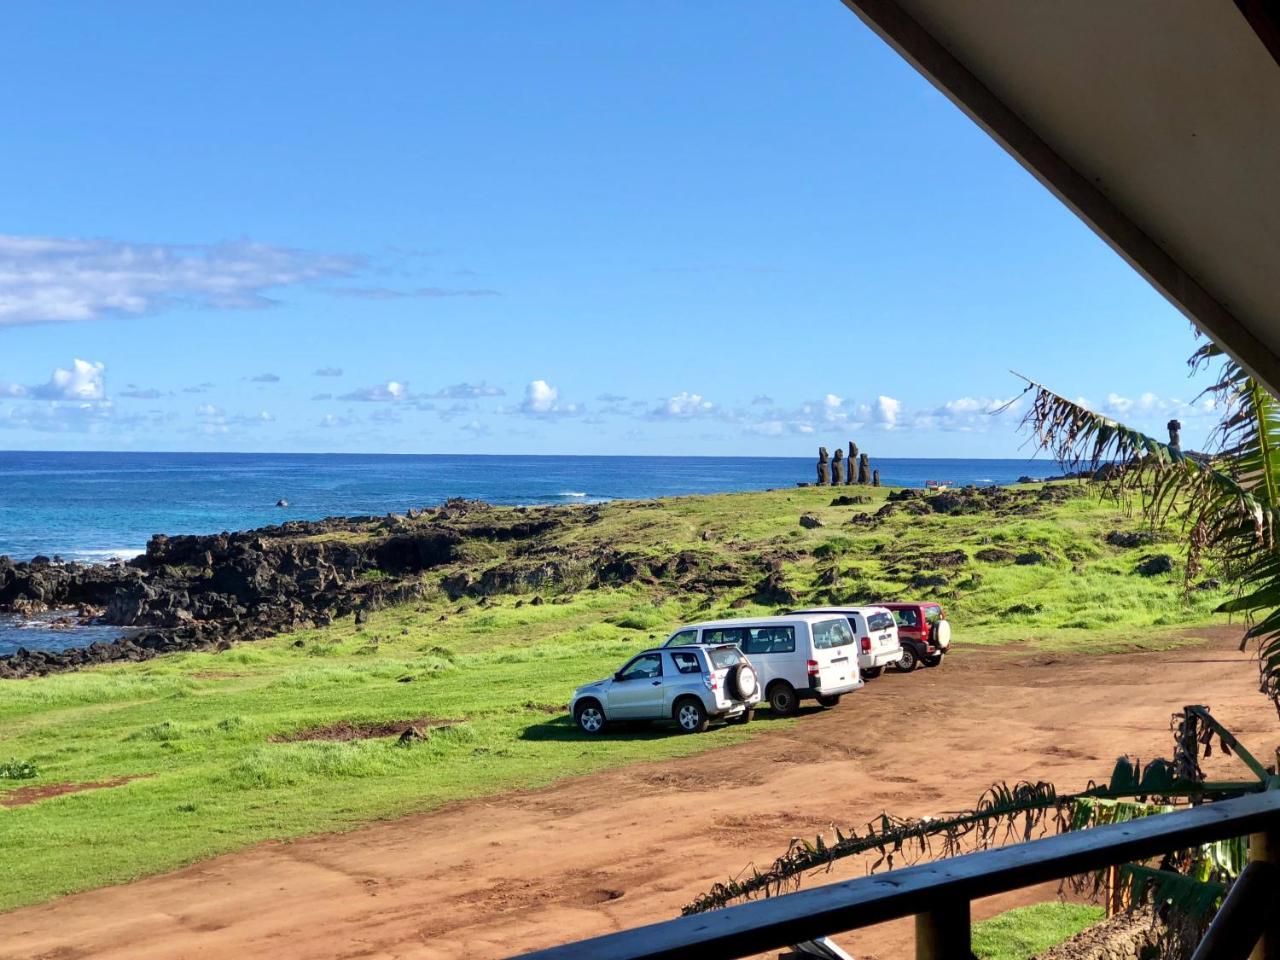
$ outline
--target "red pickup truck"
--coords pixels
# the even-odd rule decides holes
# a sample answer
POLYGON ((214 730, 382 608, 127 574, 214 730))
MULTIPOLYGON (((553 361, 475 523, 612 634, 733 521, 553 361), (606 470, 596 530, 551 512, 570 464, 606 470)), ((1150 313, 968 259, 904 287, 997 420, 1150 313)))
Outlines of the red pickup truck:
POLYGON ((943 609, 937 602, 880 602, 874 605, 891 610, 898 624, 899 640, 904 652, 896 668, 904 672, 911 672, 921 663, 928 667, 938 666, 949 649, 952 630, 943 609))

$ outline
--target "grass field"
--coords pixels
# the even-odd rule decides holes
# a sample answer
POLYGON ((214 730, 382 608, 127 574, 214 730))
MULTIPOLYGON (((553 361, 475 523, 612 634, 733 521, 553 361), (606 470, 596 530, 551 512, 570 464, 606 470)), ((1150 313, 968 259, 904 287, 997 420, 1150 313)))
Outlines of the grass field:
MULTIPOLYGON (((686 738, 662 729, 618 732, 593 741, 577 736, 562 714, 573 687, 607 674, 683 621, 763 611, 750 586, 709 592, 660 582, 586 590, 570 578, 543 591, 536 606, 531 592, 452 602, 439 590, 413 605, 378 611, 359 629, 349 618, 330 627, 242 645, 221 653, 190 654, 0 684, 0 761, 31 762, 38 773, 34 779, 0 779, 0 803, 60 784, 117 784, 0 808, 0 909, 160 871, 266 839, 337 830, 446 803, 637 761, 681 756, 754 736, 763 723, 686 738), (307 730, 337 723, 403 725, 420 719, 426 738, 402 746, 394 736, 348 741, 305 739, 307 730)), ((1174 644, 1178 628, 1209 621, 1218 591, 1183 593, 1180 572, 1146 579, 1133 572, 1142 550, 1118 550, 1103 543, 1105 532, 1137 523, 1094 495, 1046 505, 1030 516, 893 516, 873 528, 848 523, 851 513, 877 510, 887 491, 875 490, 873 503, 853 508, 829 506, 833 491, 797 490, 607 505, 591 521, 549 532, 545 548, 572 554, 589 542, 655 554, 684 550, 700 554, 709 568, 748 565, 761 555, 783 556, 785 581, 801 600, 913 595, 942 597, 954 623, 956 646, 1023 641, 1057 649, 1100 650, 1174 644), (922 554, 964 550, 963 561, 948 560, 945 585, 912 590, 922 554), (982 562, 973 554, 994 547, 1039 552, 1042 563, 982 562), (825 525, 806 530, 797 523, 800 513, 817 514, 825 525)), ((479 567, 496 560, 502 548, 477 542, 472 561, 479 567)))
POLYGON ((1052 901, 1011 910, 985 921, 973 924, 972 945, 974 955, 980 960, 1029 960, 1101 920, 1104 912, 1101 907, 1052 901))

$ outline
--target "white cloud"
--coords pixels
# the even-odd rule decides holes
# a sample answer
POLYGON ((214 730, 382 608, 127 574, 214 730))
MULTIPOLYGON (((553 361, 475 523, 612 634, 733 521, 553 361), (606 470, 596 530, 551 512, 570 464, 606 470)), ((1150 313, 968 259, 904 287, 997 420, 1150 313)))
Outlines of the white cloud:
POLYGON ((880 425, 885 429, 894 429, 897 424, 902 405, 899 400, 885 395, 881 395, 877 397, 872 416, 874 422, 880 425))
POLYGON ((358 422, 357 418, 343 415, 325 414, 318 423, 323 428, 343 428, 351 426, 358 422))
POLYGON ((505 396, 505 390, 482 381, 478 384, 464 383, 454 384, 427 395, 434 398, 445 399, 472 399, 505 396))
POLYGON ((332 256, 240 240, 231 243, 195 245, 130 243, 122 241, 0 235, 0 326, 37 323, 83 321, 118 316, 143 316, 177 305, 224 308, 256 308, 273 304, 268 291, 354 273, 363 263, 356 258, 332 256))
POLYGON ((261 383, 278 383, 281 379, 278 375, 269 372, 265 372, 248 378, 248 382, 261 383))
POLYGON ((655 419, 690 419, 710 415, 715 411, 715 405, 699 394, 682 391, 681 393, 671 397, 649 412, 649 417, 655 419))
POLYGON ((580 415, 584 411, 579 404, 565 404, 559 400, 559 390, 543 379, 532 380, 527 386, 524 399, 519 409, 525 415, 544 418, 580 415))
POLYGON ((347 401, 376 402, 399 401, 408 397, 408 384, 397 381, 389 381, 385 384, 354 391, 341 395, 339 399, 347 401))
POLYGON ((105 364, 101 362, 91 362, 76 358, 70 370, 59 368, 54 370, 49 381, 43 385, 31 388, 28 392, 30 396, 40 399, 67 401, 99 401, 105 399, 105 364))
POLYGON ((325 377, 340 377, 344 374, 342 368, 329 366, 319 368, 314 371, 314 376, 325 377))

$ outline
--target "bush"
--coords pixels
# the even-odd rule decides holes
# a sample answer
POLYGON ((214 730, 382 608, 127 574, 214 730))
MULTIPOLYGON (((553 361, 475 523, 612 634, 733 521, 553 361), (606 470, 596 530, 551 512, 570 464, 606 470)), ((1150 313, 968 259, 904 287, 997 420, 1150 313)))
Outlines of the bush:
POLYGON ((38 770, 32 762, 14 758, 6 762, 0 762, 0 779, 16 780, 33 779, 38 776, 38 770))

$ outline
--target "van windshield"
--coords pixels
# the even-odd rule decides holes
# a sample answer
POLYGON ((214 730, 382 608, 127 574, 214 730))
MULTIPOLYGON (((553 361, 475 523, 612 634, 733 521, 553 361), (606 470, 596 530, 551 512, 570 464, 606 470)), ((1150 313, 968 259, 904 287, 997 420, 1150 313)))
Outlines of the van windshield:
POLYGON ((817 622, 812 625, 814 645, 816 649, 829 649, 854 643, 854 637, 847 620, 842 618, 817 622))
POLYGON ((895 620, 888 612, 872 613, 867 619, 868 626, 871 631, 878 631, 888 629, 895 626, 895 620))

